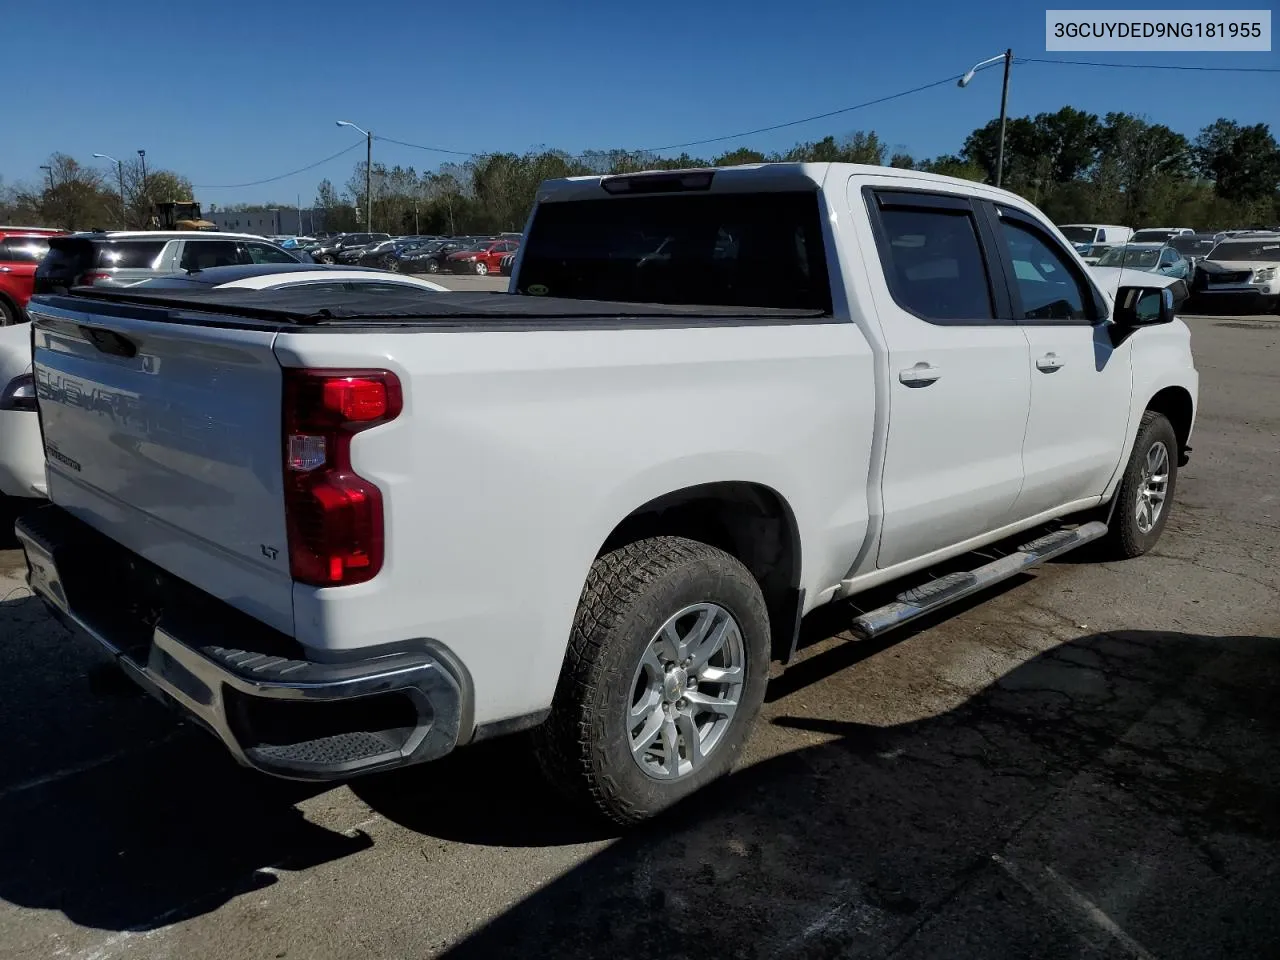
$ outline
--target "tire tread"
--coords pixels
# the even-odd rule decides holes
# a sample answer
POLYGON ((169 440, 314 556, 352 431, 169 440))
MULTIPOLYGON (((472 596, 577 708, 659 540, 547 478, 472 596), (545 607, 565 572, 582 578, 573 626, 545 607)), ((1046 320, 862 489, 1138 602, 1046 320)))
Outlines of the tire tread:
POLYGON ((720 566, 729 565, 747 572, 734 557, 710 545, 676 536, 659 536, 626 544, 597 558, 586 578, 550 716, 534 736, 544 772, 572 799, 585 804, 611 820, 625 825, 645 819, 647 814, 635 807, 610 777, 596 775, 595 756, 604 757, 604 745, 596 727, 596 718, 591 705, 597 702, 598 689, 608 675, 609 663, 604 649, 614 627, 643 596, 647 587, 685 563, 707 560, 720 566))

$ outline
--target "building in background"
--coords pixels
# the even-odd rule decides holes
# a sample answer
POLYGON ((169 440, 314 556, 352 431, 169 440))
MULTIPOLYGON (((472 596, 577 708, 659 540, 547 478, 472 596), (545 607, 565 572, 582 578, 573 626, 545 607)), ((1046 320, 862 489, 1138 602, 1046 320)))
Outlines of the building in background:
POLYGON ((205 213, 205 218, 217 225, 217 229, 224 231, 248 233, 267 236, 302 235, 324 229, 324 211, 320 209, 277 208, 264 210, 244 211, 224 211, 211 209, 205 213))

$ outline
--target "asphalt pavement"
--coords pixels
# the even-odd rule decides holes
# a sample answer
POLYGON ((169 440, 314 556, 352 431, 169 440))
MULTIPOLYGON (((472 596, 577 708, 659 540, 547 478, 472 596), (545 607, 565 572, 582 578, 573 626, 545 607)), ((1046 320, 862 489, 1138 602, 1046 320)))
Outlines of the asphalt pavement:
POLYGON ((1203 387, 1192 461, 1181 473, 1171 523, 1153 555, 1125 563, 1095 564, 1069 556, 952 613, 874 645, 847 642, 848 607, 829 607, 806 620, 801 661, 771 682, 765 713, 740 771, 671 814, 623 836, 565 809, 541 781, 520 740, 492 742, 423 768, 327 788, 269 780, 237 768, 211 740, 117 678, 98 652, 55 626, 23 587, 20 552, 0 551, 0 958, 243 960, 250 958, 825 958, 1224 958, 1276 956, 1280 937, 1280 483, 1280 321, 1189 318, 1203 387))

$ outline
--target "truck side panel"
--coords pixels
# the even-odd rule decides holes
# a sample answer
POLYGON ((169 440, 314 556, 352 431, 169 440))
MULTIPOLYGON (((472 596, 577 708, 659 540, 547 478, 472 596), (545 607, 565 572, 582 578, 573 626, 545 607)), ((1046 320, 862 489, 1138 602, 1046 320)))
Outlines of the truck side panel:
POLYGON ((373 582, 336 589, 293 588, 298 640, 316 649, 350 648, 422 637, 444 642, 466 663, 475 684, 478 724, 535 712, 551 702, 580 591, 590 565, 613 528, 635 509, 664 494, 708 482, 741 481, 765 485, 780 495, 793 511, 804 546, 802 584, 812 596, 840 581, 867 534, 867 488, 875 404, 870 346, 851 322, 798 323, 774 326, 689 326, 666 329, 593 330, 570 331, 341 334, 281 333, 274 348, 282 366, 382 366, 398 374, 404 387, 404 413, 394 422, 354 438, 354 469, 384 490, 387 521, 387 565, 373 582))

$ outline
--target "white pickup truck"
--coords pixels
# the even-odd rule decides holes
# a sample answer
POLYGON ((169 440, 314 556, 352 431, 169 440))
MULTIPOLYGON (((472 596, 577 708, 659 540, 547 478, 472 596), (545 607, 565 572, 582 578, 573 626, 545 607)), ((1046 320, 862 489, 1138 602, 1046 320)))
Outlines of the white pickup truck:
POLYGON ((215 733, 242 763, 278 776, 327 780, 434 759, 473 741, 529 728, 553 780, 621 823, 649 817, 729 769, 762 704, 771 661, 791 658, 801 616, 825 602, 852 597, 851 633, 870 638, 1091 540, 1118 558, 1141 555, 1161 536, 1192 431, 1198 387, 1187 327, 1173 316, 1184 285, 1142 272, 1115 291, 1100 291, 1068 241, 1023 198, 983 185, 904 170, 816 163, 577 178, 542 185, 508 293, 75 290, 32 300, 35 375, 51 503, 18 522, 32 586, 62 620, 96 638, 138 682, 215 733))

